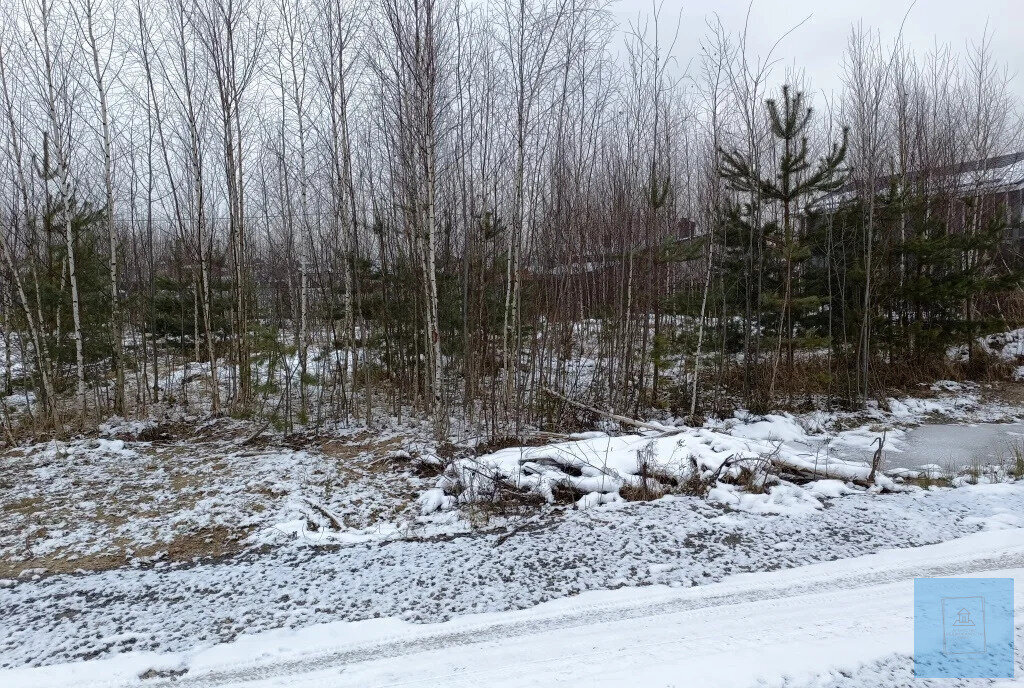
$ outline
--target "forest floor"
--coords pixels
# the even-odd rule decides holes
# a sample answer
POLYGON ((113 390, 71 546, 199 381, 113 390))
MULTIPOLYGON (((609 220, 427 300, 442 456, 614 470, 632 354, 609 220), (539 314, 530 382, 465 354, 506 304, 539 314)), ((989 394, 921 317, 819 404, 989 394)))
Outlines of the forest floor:
POLYGON ((293 536, 298 529, 313 539, 321 527, 339 541, 353 542, 398 532, 413 507, 424 482, 412 472, 394 470, 389 463, 376 460, 399 448, 417 444, 410 434, 353 431, 318 441, 274 439, 243 444, 253 425, 227 419, 188 423, 187 419, 170 424, 106 424, 96 436, 12 448, 0 453, 0 578, 100 570, 223 556, 293 536))
MULTIPOLYGON (((267 432, 251 441, 254 424, 225 418, 212 420, 183 416, 172 421, 126 422, 111 420, 90 436, 10 448, 0 452, 0 579, 197 561, 297 540, 308 545, 342 545, 375 540, 448 535, 490 527, 511 527, 536 513, 537 504, 518 505, 520 510, 476 508, 472 504, 444 511, 424 507, 422 498, 433 491, 444 453, 425 431, 410 426, 388 430, 349 429, 316 435, 288 436, 267 432), (416 462, 421 455, 436 464, 416 462)), ((859 414, 813 414, 744 419, 713 427, 713 436, 724 442, 739 438, 788 437, 809 427, 829 426, 828 440, 860 459, 882 432, 888 432, 888 447, 897 452, 903 427, 922 422, 986 422, 1011 420, 1024 412, 1024 384, 936 387, 919 399, 890 400, 890 410, 859 414)), ((447 448, 461 456, 477 454, 471 446, 447 448)))

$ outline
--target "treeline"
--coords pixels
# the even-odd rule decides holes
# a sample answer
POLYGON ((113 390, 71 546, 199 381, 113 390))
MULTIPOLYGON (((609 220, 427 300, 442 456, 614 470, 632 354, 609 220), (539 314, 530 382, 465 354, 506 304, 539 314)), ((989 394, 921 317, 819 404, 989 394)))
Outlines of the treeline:
POLYGON ((853 29, 841 70, 846 88, 815 107, 800 73, 772 74, 777 55, 748 56, 746 36, 712 23, 699 46, 678 46, 678 24, 654 14, 623 30, 599 0, 376 0, 25 0, 7 8, 0 40, 2 304, 6 435, 151 412, 156 403, 270 419, 286 428, 423 413, 443 433, 452 421, 497 437, 532 426, 564 426, 564 394, 596 407, 639 415, 659 408, 682 416, 803 403, 860 403, 891 388, 948 373, 947 347, 969 344, 978 333, 1017 322, 1018 253, 1005 236, 1019 219, 1020 195, 991 196, 987 168, 965 164, 1017 150, 1021 117, 1005 69, 993 61, 987 35, 960 54, 943 47, 921 57, 862 28, 853 29), (687 69, 671 56, 683 51, 700 53, 687 69))

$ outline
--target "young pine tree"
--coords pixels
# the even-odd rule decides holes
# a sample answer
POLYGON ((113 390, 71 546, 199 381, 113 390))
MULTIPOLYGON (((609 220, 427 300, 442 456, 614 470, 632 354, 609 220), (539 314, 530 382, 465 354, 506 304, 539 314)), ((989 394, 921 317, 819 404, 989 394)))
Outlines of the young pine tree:
POLYGON ((749 204, 767 210, 764 216, 770 219, 754 229, 763 248, 766 272, 774 273, 775 295, 762 293, 765 304, 778 311, 777 342, 768 393, 769 404, 774 395, 783 348, 786 352, 788 380, 792 380, 796 329, 799 317, 821 305, 817 296, 797 293, 799 266, 810 257, 810 252, 801 240, 797 225, 803 207, 816 196, 839 189, 846 179, 842 166, 847 150, 848 130, 844 127, 841 142, 832 144, 826 154, 813 161, 808 142, 808 130, 814 110, 804 105, 804 95, 800 92, 791 93, 789 86, 783 86, 780 100, 770 99, 765 102, 776 155, 767 157, 775 163, 760 169, 755 158, 735 150, 720 149, 721 175, 729 189, 748 198, 749 204))

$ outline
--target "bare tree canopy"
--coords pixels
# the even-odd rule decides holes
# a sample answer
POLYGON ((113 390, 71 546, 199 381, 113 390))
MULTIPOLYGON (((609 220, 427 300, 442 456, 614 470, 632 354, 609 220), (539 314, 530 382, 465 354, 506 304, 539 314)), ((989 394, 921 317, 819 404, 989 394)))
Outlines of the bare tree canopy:
POLYGON ((88 426, 110 415, 145 415, 173 405, 260 419, 284 429, 422 416, 440 437, 453 432, 502 437, 561 424, 589 408, 620 417, 657 413, 692 418, 744 408, 793 408, 812 399, 853 406, 929 378, 1001 374, 974 345, 979 335, 1021 324, 1021 215, 1024 199, 1021 111, 1007 67, 997 63, 988 31, 960 53, 943 46, 921 55, 861 24, 853 26, 837 75, 844 87, 832 100, 816 96, 801 72, 779 68, 781 35, 767 54, 754 55, 750 22, 736 31, 710 19, 697 46, 681 46, 681 19, 657 8, 620 27, 603 0, 381 0, 21 0, 7 8, 0 36, 0 190, 0 315, 3 325, 4 393, 32 399, 18 415, 3 407, 6 435, 88 426), (965 347, 965 360, 948 358, 954 347, 965 347))

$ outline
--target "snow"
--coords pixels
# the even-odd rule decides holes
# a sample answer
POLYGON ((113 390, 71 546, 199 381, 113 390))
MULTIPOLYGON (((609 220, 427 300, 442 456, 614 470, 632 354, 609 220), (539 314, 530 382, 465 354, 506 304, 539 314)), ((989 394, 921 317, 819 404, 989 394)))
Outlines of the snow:
POLYGON ((822 509, 823 504, 808 491, 794 485, 783 484, 772 487, 765 493, 748 493, 740 491, 737 487, 720 483, 710 490, 707 497, 710 501, 721 503, 738 510, 759 514, 800 515, 822 509))
MULTIPOLYGON (((1005 363, 1016 366, 1014 373, 1014 380, 1019 381, 1024 380, 1024 356, 1024 327, 1013 330, 991 334, 977 338, 976 343, 982 351, 1005 363)), ((947 356, 950 360, 963 362, 968 360, 968 352, 966 344, 950 347, 947 351, 947 356)))
POLYGON ((986 352, 997 356, 1003 360, 1010 362, 1024 362, 1024 327, 1006 332, 994 334, 981 338, 979 341, 986 352))
POLYGON ((264 543, 280 541, 280 535, 288 536, 302 542, 322 545, 337 544, 353 544, 399 537, 409 533, 392 524, 385 523, 360 529, 350 529, 335 531, 322 528, 310 529, 306 517, 276 524, 270 528, 261 531, 255 542, 264 543))
MULTIPOLYGON (((498 480, 510 482, 517 488, 537 493, 549 502, 554 502, 554 487, 564 484, 587 496, 576 503, 582 507, 612 502, 623 486, 638 486, 646 475, 656 480, 663 477, 682 485, 696 477, 705 480, 713 477, 738 478, 742 471, 762 472, 766 462, 778 454, 791 465, 802 467, 817 475, 845 480, 867 480, 871 468, 866 462, 845 460, 810 449, 826 437, 806 430, 790 413, 756 418, 741 413, 734 422, 723 423, 712 421, 705 428, 667 427, 668 434, 648 432, 615 436, 590 434, 585 437, 538 447, 514 447, 455 462, 448 473, 439 480, 437 488, 457 491, 462 502, 485 499, 492 495, 498 480)), ((783 489, 763 499, 747 500, 751 505, 764 502, 768 509, 781 509, 800 502, 808 506, 812 500, 783 489)), ((839 433, 840 437, 848 438, 851 433, 839 433)))
MULTIPOLYGON (((497 501, 506 487, 534 493, 550 503, 557 501, 556 493, 561 486, 583 496, 574 501, 580 509, 615 503, 622 488, 640 486, 645 475, 666 492, 681 491, 690 481, 717 478, 730 483, 747 474, 763 475, 772 457, 823 479, 865 482, 871 473, 870 458, 881 443, 884 456, 898 456, 907 450, 908 429, 938 420, 960 424, 1014 420, 1020 413, 1019 408, 985 398, 980 385, 942 380, 931 385, 928 398, 889 398, 883 408, 876 403, 861 413, 818 411, 803 414, 779 413, 760 416, 741 410, 729 419, 710 419, 701 427, 652 422, 663 430, 616 434, 615 429, 571 435, 566 440, 542 446, 512 447, 475 457, 463 458, 453 462, 422 499, 432 509, 455 508, 459 503, 497 501), (437 490, 457 499, 442 502, 437 490)), ((813 508, 814 494, 797 496, 786 488, 777 495, 745 500, 715 492, 720 501, 739 502, 752 508, 785 509, 799 502, 798 508, 813 508)), ((892 474, 904 478, 947 475, 928 468, 915 470, 903 463, 892 474)), ((895 489, 896 485, 885 473, 887 464, 883 459, 883 473, 875 475, 877 489, 895 489)))
MULTIPOLYGON (((733 426, 731 434, 735 436, 767 441, 798 442, 807 438, 808 434, 797 422, 795 417, 791 414, 769 414, 758 420, 752 420, 733 426)), ((737 418, 744 420, 752 417, 744 414, 737 414, 737 418)))
POLYGON ((453 507, 455 501, 453 497, 448 496, 439 488, 432 488, 422 493, 418 499, 421 510, 421 515, 427 515, 439 510, 447 509, 453 507))
MULTIPOLYGON (((884 455, 900 455, 906 448, 907 428, 934 417, 988 420, 1005 417, 1008 409, 981 401, 976 388, 946 381, 935 384, 937 398, 889 400, 889 412, 875 408, 865 416, 871 421, 848 426, 858 416, 820 411, 800 416, 786 413, 757 416, 742 411, 726 421, 710 419, 704 427, 666 426, 665 433, 644 432, 614 436, 604 433, 590 433, 541 447, 514 447, 455 462, 435 486, 463 502, 492 499, 500 482, 536 493, 549 502, 555 501, 555 487, 568 486, 585 495, 576 504, 583 508, 617 501, 614 496, 625 486, 638 486, 645 474, 662 483, 667 479, 674 485, 682 485, 694 478, 736 479, 746 471, 757 473, 774 457, 824 479, 865 482, 872 471, 867 460, 884 439, 884 455)), ((744 501, 750 504, 782 505, 790 497, 813 507, 812 500, 783 491, 777 496, 744 501)), ((908 478, 933 473, 927 468, 915 471, 901 469, 896 473, 908 478)), ((893 490, 894 484, 886 475, 875 475, 878 487, 893 490)), ((738 501, 719 492, 715 496, 731 502, 738 501)), ((443 508, 435 499, 430 503, 443 508)))
MULTIPOLYGON (((1014 681, 932 681, 912 679, 913 578, 950 574, 962 577, 1024 577, 1024 529, 984 532, 917 549, 889 550, 850 559, 814 564, 788 570, 732 575, 715 584, 686 588, 659 585, 588 592, 518 611, 478 613, 439 623, 414 624, 397 617, 250 632, 225 643, 175 652, 127 652, 116 657, 38 668, 19 668, 0 673, 0 683, 24 688, 135 685, 146 672, 178 673, 183 685, 286 686, 291 687, 421 685, 519 687, 568 684, 594 686, 714 686, 718 688, 781 686, 872 688, 879 686, 1008 686, 1014 681)), ((1024 612, 1024 588, 1015 587, 1015 610, 1024 612)), ((1024 624, 1017 622, 1017 643, 1024 639, 1024 624)), ((668 568, 651 566, 652 573, 665 573, 668 568)))
POLYGON ((847 484, 842 481, 833 479, 823 479, 808 483, 804 487, 807 493, 817 497, 828 498, 833 498, 856 493, 856 490, 852 488, 847 484))
POLYGON ((189 653, 250 634, 279 629, 296 630, 324 623, 398 617, 410 622, 438 622, 469 614, 525 609, 550 600, 571 600, 582 592, 629 586, 703 587, 742 572, 758 572, 858 556, 892 548, 926 545, 978 532, 1012 533, 1010 516, 1024 513, 1024 482, 877 495, 860 492, 834 498, 815 497, 826 509, 786 504, 787 513, 741 511, 692 496, 677 495, 652 502, 614 503, 591 509, 568 511, 561 517, 531 517, 503 530, 451 536, 311 546, 288 537, 274 547, 242 553, 223 560, 184 565, 155 564, 102 572, 24 578, 0 589, 6 634, 0 635, 0 668, 47 665, 92 658, 115 658, 126 653, 189 653))
MULTIPOLYGON (((151 670, 166 677, 185 669, 194 676, 248 662, 291 661, 298 647, 308 654, 336 652, 340 643, 399 637, 419 638, 424 625, 460 628, 530 613, 564 612, 629 587, 629 604, 671 590, 704 591, 745 571, 752 574, 950 540, 975 533, 1019 539, 1024 523, 1024 483, 994 473, 954 480, 959 489, 910 487, 880 474, 870 491, 863 487, 871 468, 864 460, 884 435, 886 453, 907 449, 908 428, 933 418, 975 422, 1018 413, 983 401, 980 387, 947 381, 934 384, 930 399, 890 399, 865 413, 749 414, 689 427, 663 420, 655 431, 625 433, 613 422, 545 446, 514 447, 444 463, 432 441, 388 434, 335 456, 327 447, 242 447, 229 420, 194 425, 209 439, 146 443, 137 436, 159 428, 154 421, 108 420, 97 437, 23 447, 0 456, 0 477, 17 476, 18 489, 0 493, 0 551, 4 564, 28 567, 17 580, 0 580, 5 632, 0 638, 0 665, 14 681, 108 681, 108 676, 130 679, 151 670), (471 518, 477 505, 511 486, 566 505, 562 510, 530 503, 529 511, 493 518, 483 532, 471 518), (211 559, 168 557, 174 544, 221 528, 242 538, 237 548, 211 559), (86 558, 124 552, 124 567, 109 571, 64 574, 46 570, 48 558, 73 567, 86 558), (758 472, 775 456, 818 477, 800 485, 758 472), (649 503, 625 502, 621 489, 641 486, 645 476, 670 494, 649 503), (689 495, 691 479, 707 485, 707 494, 689 495)), ((763 685, 824 686, 898 685, 906 676, 906 657, 891 652, 852 650, 849 659, 781 677, 783 662, 767 667, 763 685)), ((548 678, 559 675, 555 655, 603 670, 590 676, 594 685, 626 674, 586 648, 590 635, 561 648, 555 635, 538 655, 548 678)), ((665 633, 642 623, 615 636, 621 645, 634 633, 656 656, 665 633)), ((901 477, 939 476, 943 469, 932 463, 901 477)), ((738 623, 723 630, 730 646, 744 637, 738 623)), ((384 674, 366 673, 368 685, 396 670, 382 665, 384 674)), ((677 669, 700 677, 701 667, 688 664, 677 669)), ((644 673, 625 661, 622 671, 644 673)))
POLYGON ((77 563, 96 557, 135 565, 165 559, 170 551, 193 542, 227 537, 227 550, 299 540, 311 543, 348 543, 434 532, 436 519, 424 518, 407 501, 409 491, 429 487, 429 482, 406 471, 373 470, 374 453, 392 441, 415 447, 414 438, 377 433, 364 448, 359 437, 338 436, 324 448, 315 444, 306 449, 239 447, 232 421, 201 424, 195 419, 181 421, 189 425, 185 439, 153 442, 135 439, 144 431, 159 429, 154 422, 127 422, 112 418, 100 428, 104 436, 40 443, 0 453, 0 484, 17 484, 17 490, 0 490, 0 562, 13 569, 45 567, 55 559, 64 563, 64 570, 73 570, 77 563), (334 444, 343 453, 334 456, 334 444))

